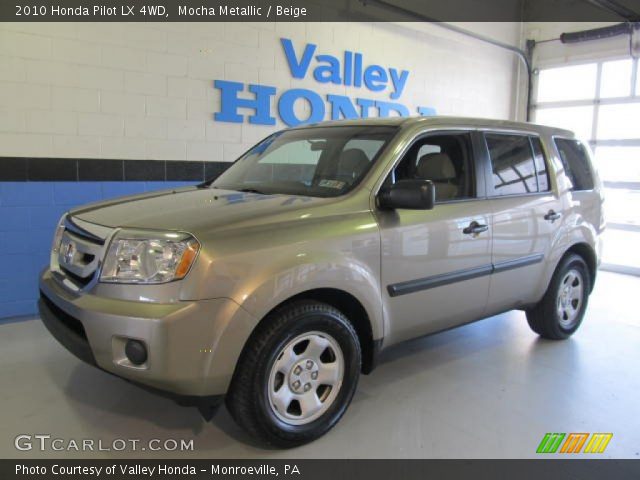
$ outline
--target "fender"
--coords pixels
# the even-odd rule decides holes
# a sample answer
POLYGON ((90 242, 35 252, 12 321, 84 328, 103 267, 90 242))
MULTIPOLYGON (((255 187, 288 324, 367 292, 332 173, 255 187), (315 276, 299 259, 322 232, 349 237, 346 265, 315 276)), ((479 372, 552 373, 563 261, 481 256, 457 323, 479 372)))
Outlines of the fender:
POLYGON ((354 297, 362 304, 369 318, 374 340, 382 338, 384 334, 383 328, 381 295, 378 274, 367 265, 352 258, 338 258, 311 254, 307 260, 296 265, 274 265, 259 278, 252 278, 250 292, 241 288, 233 299, 255 318, 262 319, 276 307, 289 299, 307 291, 326 288, 344 291, 354 297))
POLYGON ((191 272, 188 284, 183 287, 181 300, 198 300, 224 298, 232 299, 253 317, 260 320, 279 304, 305 291, 327 288, 343 291, 358 299, 368 315, 374 340, 384 337, 380 285, 380 240, 378 226, 368 209, 350 213, 320 218, 265 225, 225 232, 213 232, 205 237, 196 269, 191 272))
MULTIPOLYGON (((539 301, 545 293, 548 287, 552 277, 562 259, 571 249, 579 245, 584 246, 590 249, 596 261, 593 267, 593 273, 591 281, 591 289, 595 280, 595 272, 598 262, 598 249, 599 237, 593 226, 586 222, 582 222, 579 226, 569 226, 563 229, 563 233, 557 237, 557 242, 551 247, 551 253, 542 277, 541 286, 541 291, 538 292, 537 299, 539 301)), ((590 264, 591 259, 585 258, 586 264, 590 264)))

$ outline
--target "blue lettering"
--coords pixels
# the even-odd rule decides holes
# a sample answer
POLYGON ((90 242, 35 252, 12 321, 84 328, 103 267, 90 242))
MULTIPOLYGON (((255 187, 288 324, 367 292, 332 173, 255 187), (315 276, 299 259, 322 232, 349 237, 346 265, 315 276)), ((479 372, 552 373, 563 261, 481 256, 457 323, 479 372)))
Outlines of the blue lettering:
POLYGON ((285 54, 291 73, 294 78, 304 78, 307 72, 314 53, 317 47, 315 44, 306 44, 301 60, 298 61, 291 39, 281 38, 281 43, 284 49, 285 54))
POLYGON ((406 82, 408 78, 409 72, 406 70, 401 71, 398 76, 398 71, 394 68, 390 68, 389 71, 392 83, 394 88, 394 92, 390 96, 391 99, 398 99, 402 94, 406 85, 406 82))
MULTIPOLYGON (((305 79, 310 72, 312 60, 316 62, 313 69, 313 77, 318 83, 341 85, 358 88, 364 85, 369 91, 378 92, 388 89, 391 100, 398 100, 405 91, 410 71, 384 67, 374 64, 364 67, 363 54, 345 50, 342 57, 323 54, 316 55, 317 44, 307 43, 302 51, 297 52, 291 39, 281 38, 281 43, 292 78, 305 79)), ((331 108, 331 120, 361 118, 399 116, 409 116, 409 109, 400 103, 329 94, 324 98, 314 91, 305 89, 291 89, 283 92, 277 102, 278 115, 286 125, 291 126, 322 121, 325 117, 326 108, 331 108), (308 108, 295 110, 298 99, 308 103, 308 108), (299 115, 308 117, 299 119, 299 115)), ((221 110, 214 114, 214 120, 224 122, 241 123, 246 120, 251 124, 276 125, 276 119, 271 110, 272 101, 278 92, 274 86, 242 83, 222 80, 214 80, 214 87, 220 90, 221 110), (239 109, 247 109, 254 112, 244 113, 239 109)), ((415 108, 420 115, 436 115, 436 110, 431 107, 420 106, 415 108)))
POLYGON ((368 118, 370 117, 369 112, 370 107, 374 107, 376 102, 374 100, 359 98, 356 99, 356 104, 358 104, 361 108, 360 118, 368 118))
POLYGON ((354 80, 353 85, 356 87, 360 87, 362 84, 362 54, 358 53, 355 53, 354 58, 354 71, 353 76, 354 80))
POLYGON ((326 83, 330 82, 336 84, 341 84, 340 71, 340 64, 338 59, 329 55, 318 55, 315 59, 319 62, 326 62, 328 65, 321 65, 315 68, 314 73, 314 78, 321 83, 326 83))
POLYGON ((358 118, 358 114, 353 104, 349 98, 345 96, 327 94, 327 99, 330 104, 331 103, 331 120, 337 120, 341 118, 349 119, 353 119, 358 118))
POLYGON ((387 117, 391 116, 391 113, 394 112, 398 114, 402 117, 406 117, 409 116, 409 112, 408 108, 404 105, 398 103, 379 101, 374 102, 378 108, 380 117, 387 117))
POLYGON ((325 108, 322 98, 316 93, 310 90, 304 89, 292 89, 283 93, 278 102, 278 109, 280 117, 284 123, 291 127, 305 123, 315 123, 324 120, 325 108), (304 120, 298 119, 294 110, 295 102, 300 98, 305 99, 308 103, 310 107, 310 113, 308 118, 304 120))
POLYGON ((417 108, 418 113, 423 116, 432 116, 436 115, 436 109, 432 107, 423 107, 421 106, 417 108))
POLYGON ((367 88, 372 91, 380 91, 385 89, 388 79, 386 71, 382 67, 378 65, 371 65, 365 69, 364 76, 364 81, 367 88))
POLYGON ((351 51, 344 51, 344 86, 351 86, 353 73, 352 70, 353 66, 352 65, 352 55, 353 55, 351 51))
POLYGON ((270 115, 270 102, 271 96, 275 95, 276 91, 275 87, 250 84, 249 91, 255 94, 255 99, 246 99, 238 98, 238 93, 244 90, 244 86, 242 83, 218 80, 216 80, 213 85, 221 91, 221 111, 214 114, 214 120, 219 121, 237 123, 242 123, 244 117, 237 112, 238 108, 245 108, 254 110, 255 114, 248 117, 251 124, 276 125, 276 119, 270 115))

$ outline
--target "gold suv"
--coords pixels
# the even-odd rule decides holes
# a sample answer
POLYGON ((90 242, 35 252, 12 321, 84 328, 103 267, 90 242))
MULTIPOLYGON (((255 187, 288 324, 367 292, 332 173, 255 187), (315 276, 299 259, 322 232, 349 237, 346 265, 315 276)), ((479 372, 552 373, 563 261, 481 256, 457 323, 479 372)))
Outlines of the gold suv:
POLYGON ((513 309, 524 309, 531 329, 545 338, 565 339, 579 329, 599 264, 600 235, 604 227, 601 184, 586 147, 571 132, 527 124, 463 118, 425 117, 331 122, 276 132, 249 150, 216 179, 200 185, 133 196, 76 208, 63 216, 55 233, 50 267, 42 273, 40 309, 43 322, 60 343, 83 360, 113 374, 197 405, 207 417, 223 395, 235 421, 267 443, 290 448, 325 434, 344 414, 354 394, 360 373, 371 373, 381 350, 406 339, 429 334, 513 309))

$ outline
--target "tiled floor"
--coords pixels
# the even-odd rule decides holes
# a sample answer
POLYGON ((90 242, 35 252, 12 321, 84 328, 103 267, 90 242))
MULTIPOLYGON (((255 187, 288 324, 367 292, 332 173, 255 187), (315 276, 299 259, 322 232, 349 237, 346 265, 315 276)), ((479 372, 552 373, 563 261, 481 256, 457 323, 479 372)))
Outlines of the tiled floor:
POLYGON ((47 456, 102 457, 145 456, 196 457, 334 457, 357 458, 414 457, 535 457, 535 449, 546 432, 613 432, 613 437, 603 457, 640 458, 640 347, 640 321, 634 299, 640 291, 640 278, 601 272, 585 321, 575 337, 563 342, 543 341, 530 332, 522 312, 512 312, 455 330, 407 343, 387 352, 375 373, 362 379, 352 405, 338 426, 323 438, 294 452, 261 449, 250 442, 222 409, 210 424, 203 421, 195 409, 180 407, 79 362, 56 343, 37 319, 0 325, 0 440, 0 458, 22 458, 47 456), (143 445, 150 439, 193 439, 193 452, 154 453, 149 451, 95 452, 17 451, 13 445, 16 435, 40 433, 67 440, 93 439, 109 446, 114 438, 141 439, 143 445))

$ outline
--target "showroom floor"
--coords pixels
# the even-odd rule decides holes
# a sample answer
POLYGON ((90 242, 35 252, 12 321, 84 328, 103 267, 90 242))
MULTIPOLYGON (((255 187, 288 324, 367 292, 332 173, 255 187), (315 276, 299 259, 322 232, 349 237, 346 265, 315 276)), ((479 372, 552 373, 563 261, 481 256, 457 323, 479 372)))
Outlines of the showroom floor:
POLYGON ((441 334, 407 343, 386 353, 379 368, 371 376, 363 377, 350 409, 336 428, 323 438, 294 452, 259 449, 237 428, 223 408, 210 424, 203 421, 195 409, 184 408, 80 363, 55 342, 38 320, 16 321, 0 325, 0 400, 5 413, 0 429, 0 437, 12 440, 0 443, 0 459, 51 456, 76 456, 90 458, 109 456, 150 456, 153 452, 20 452, 13 447, 13 439, 20 434, 47 434, 67 440, 89 438, 109 444, 114 438, 167 439, 194 438, 194 452, 154 453, 168 457, 346 457, 350 458, 421 457, 534 457, 536 447, 546 432, 613 432, 613 438, 603 457, 640 457, 640 403, 637 396, 640 389, 640 321, 634 299, 640 290, 639 277, 601 272, 582 330, 567 342, 542 341, 529 330, 522 312, 513 312, 441 334))

